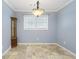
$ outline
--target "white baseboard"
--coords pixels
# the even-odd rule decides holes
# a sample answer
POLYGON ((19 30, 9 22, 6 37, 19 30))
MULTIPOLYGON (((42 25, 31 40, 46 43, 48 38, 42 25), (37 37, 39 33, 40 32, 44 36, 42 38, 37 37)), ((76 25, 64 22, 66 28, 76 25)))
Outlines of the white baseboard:
POLYGON ((71 55, 76 56, 76 54, 74 53, 62 46, 57 43, 18 43, 18 45, 49 45, 53 44, 58 46, 70 53, 71 55))
POLYGON ((2 52, 2 56, 3 56, 11 49, 11 45, 3 54, 2 52))
POLYGON ((18 45, 48 45, 55 44, 56 45, 58 43, 18 43, 18 45))
MULTIPOLYGON (((65 50, 74 56, 76 56, 76 54, 74 53, 62 46, 57 43, 18 43, 18 45, 49 45, 53 44, 58 46, 65 50)), ((11 45, 2 55, 3 56, 11 49, 11 45)))
POLYGON ((74 56, 76 56, 76 54, 72 52, 68 49, 64 47, 57 43, 57 46, 61 47, 63 49, 69 53, 74 56))

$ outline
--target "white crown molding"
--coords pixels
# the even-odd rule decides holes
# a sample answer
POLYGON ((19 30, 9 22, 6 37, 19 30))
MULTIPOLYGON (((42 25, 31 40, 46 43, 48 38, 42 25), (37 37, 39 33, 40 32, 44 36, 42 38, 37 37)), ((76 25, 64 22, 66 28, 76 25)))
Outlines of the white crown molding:
MULTIPOLYGON (((14 10, 17 12, 32 12, 32 10, 14 10)), ((55 10, 45 10, 45 12, 58 12, 55 10)))
MULTIPOLYGON (((31 12, 33 10, 19 10, 15 9, 15 7, 11 4, 10 3, 8 0, 4 0, 8 6, 16 12, 31 12)), ((75 0, 69 0, 69 1, 60 7, 55 10, 46 10, 46 12, 56 12, 62 9, 68 5, 73 1, 75 0)))
POLYGON ((4 1, 13 11, 17 11, 16 10, 12 4, 9 4, 11 3, 7 0, 4 0, 4 1))
POLYGON ((57 9, 56 8, 56 12, 62 9, 68 5, 73 1, 75 0, 69 0, 69 1, 57 9))

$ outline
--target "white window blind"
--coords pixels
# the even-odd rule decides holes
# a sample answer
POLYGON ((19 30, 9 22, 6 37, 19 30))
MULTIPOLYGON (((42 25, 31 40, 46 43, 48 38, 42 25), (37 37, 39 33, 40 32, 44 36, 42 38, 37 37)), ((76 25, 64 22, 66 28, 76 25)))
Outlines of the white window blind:
POLYGON ((48 30, 48 15, 44 15, 39 17, 36 17, 32 15, 24 15, 24 30, 48 30))

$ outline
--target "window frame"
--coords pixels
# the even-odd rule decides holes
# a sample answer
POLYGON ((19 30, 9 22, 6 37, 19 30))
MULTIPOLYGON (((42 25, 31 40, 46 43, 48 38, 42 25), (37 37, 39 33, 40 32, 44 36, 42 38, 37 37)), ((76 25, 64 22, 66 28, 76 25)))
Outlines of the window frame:
MULTIPOLYGON (((46 25, 46 28, 44 27, 44 28, 40 28, 40 27, 38 27, 38 26, 40 26, 39 24, 38 26, 36 25, 37 27, 34 28, 32 28, 33 26, 30 29, 29 26, 27 27, 25 26, 25 23, 27 23, 27 22, 25 22, 25 17, 34 17, 34 18, 39 18, 33 15, 24 15, 24 19, 23 19, 24 21, 23 23, 24 25, 23 28, 24 28, 24 30, 48 30, 48 15, 43 15, 39 17, 40 20, 43 17, 43 20, 45 20, 46 19, 47 24, 45 24, 46 25), (41 17, 41 18, 40 17, 41 17), (46 18, 45 18, 46 17, 46 18), (45 19, 44 18, 45 18, 45 19)), ((37 20, 37 19, 33 19, 33 20, 37 20)), ((45 22, 45 21, 42 21, 42 22, 45 22)), ((38 24, 39 22, 37 22, 38 24)), ((42 25, 44 25, 43 23, 42 25)), ((28 21, 28 20, 27 20, 28 21)), ((36 21, 35 21, 36 22, 36 21)))

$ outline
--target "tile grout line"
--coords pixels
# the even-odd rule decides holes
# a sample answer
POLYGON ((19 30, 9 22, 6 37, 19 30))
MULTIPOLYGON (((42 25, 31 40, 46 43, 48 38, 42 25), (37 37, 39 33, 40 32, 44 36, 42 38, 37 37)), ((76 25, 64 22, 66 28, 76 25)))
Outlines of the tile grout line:
POLYGON ((64 47, 57 43, 18 43, 18 45, 49 45, 53 44, 58 46, 65 50, 69 53, 74 56, 76 56, 76 54, 72 52, 68 49, 64 47))
MULTIPOLYGON (((18 45, 52 45, 50 44, 56 45, 60 47, 70 53, 71 55, 75 56, 77 55, 66 48, 57 43, 18 43, 18 45)), ((9 50, 10 52, 11 47, 11 45, 3 54, 2 52, 2 56, 4 56, 9 50)))

